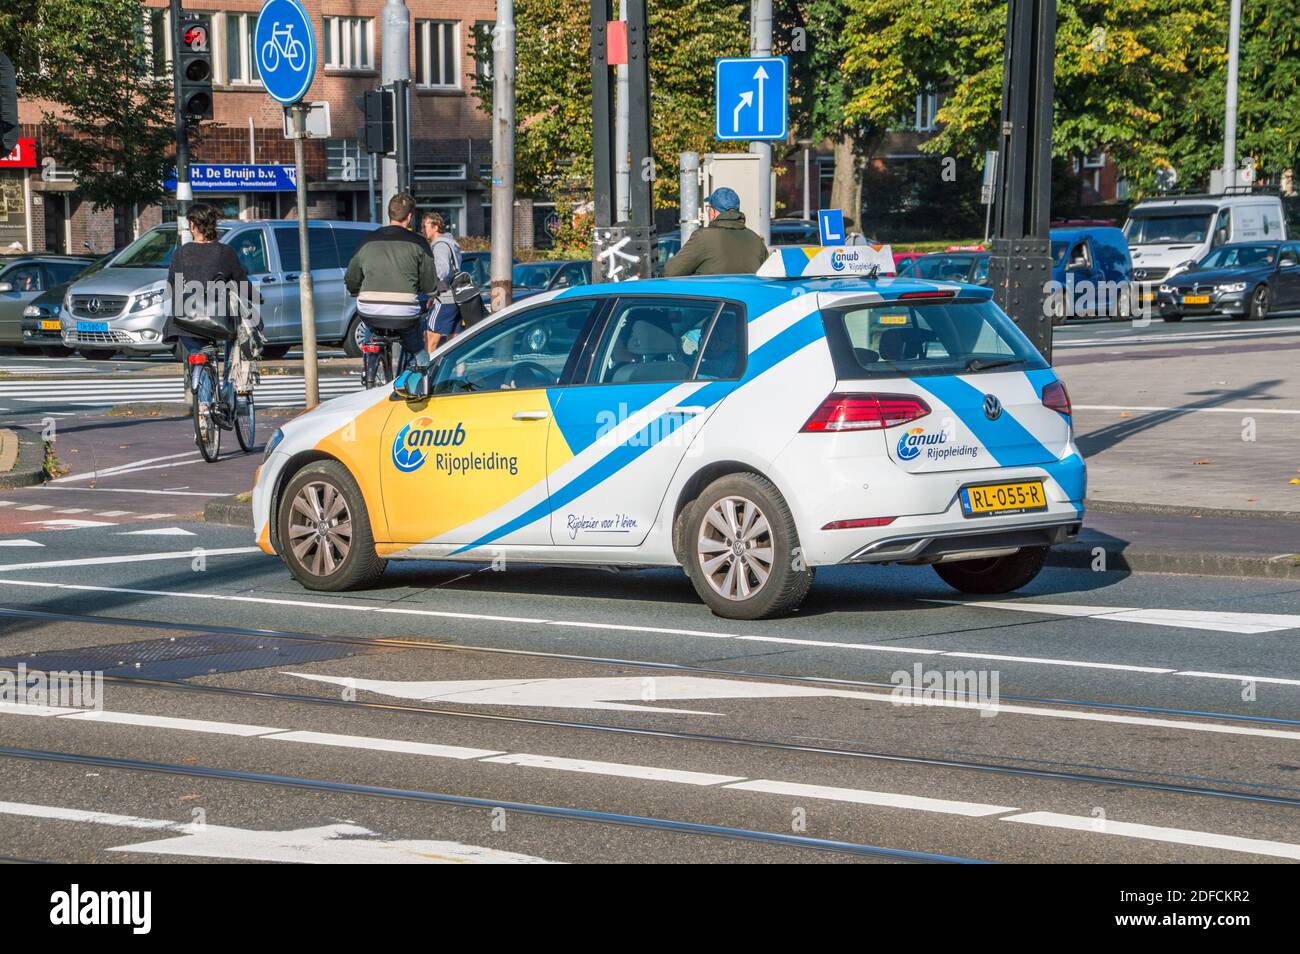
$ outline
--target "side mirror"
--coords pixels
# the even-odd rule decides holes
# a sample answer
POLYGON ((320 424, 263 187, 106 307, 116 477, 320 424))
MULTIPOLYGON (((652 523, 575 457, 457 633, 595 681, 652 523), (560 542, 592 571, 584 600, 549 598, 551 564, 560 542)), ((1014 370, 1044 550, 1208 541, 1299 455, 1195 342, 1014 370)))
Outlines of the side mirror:
POLYGON ((396 397, 409 402, 414 402, 426 399, 430 393, 430 382, 431 376, 425 368, 405 371, 394 380, 394 393, 396 397))
POLYGON ((7 281, 3 281, 5 282, 0 282, 0 293, 11 292, 15 291, 13 284, 7 281))

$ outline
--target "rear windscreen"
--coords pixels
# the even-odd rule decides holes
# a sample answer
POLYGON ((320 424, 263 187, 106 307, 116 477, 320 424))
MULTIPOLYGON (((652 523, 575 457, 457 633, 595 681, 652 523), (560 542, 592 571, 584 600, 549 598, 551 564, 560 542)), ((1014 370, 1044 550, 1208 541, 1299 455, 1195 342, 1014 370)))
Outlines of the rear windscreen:
POLYGON ((879 304, 823 309, 822 315, 839 378, 962 374, 990 371, 1042 369, 1048 366, 1034 347, 993 301, 962 301, 879 304))

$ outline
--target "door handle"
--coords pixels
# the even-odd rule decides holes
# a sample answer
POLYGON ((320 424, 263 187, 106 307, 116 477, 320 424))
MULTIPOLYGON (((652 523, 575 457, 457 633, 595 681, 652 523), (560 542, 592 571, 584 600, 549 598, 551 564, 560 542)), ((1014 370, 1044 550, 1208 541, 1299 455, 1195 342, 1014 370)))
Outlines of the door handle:
POLYGON ((273 276, 264 276, 258 277, 254 276, 252 280, 260 284, 271 284, 276 282, 276 278, 273 276))
POLYGON ((532 411, 521 411, 513 414, 513 420, 520 421, 537 421, 546 420, 549 416, 549 412, 544 410, 536 410, 532 411))
POLYGON ((286 273, 284 276, 285 281, 291 281, 299 279, 300 275, 297 273, 286 273))
POLYGON ((665 413, 692 416, 700 414, 704 412, 706 408, 702 406, 675 406, 666 409, 665 413))

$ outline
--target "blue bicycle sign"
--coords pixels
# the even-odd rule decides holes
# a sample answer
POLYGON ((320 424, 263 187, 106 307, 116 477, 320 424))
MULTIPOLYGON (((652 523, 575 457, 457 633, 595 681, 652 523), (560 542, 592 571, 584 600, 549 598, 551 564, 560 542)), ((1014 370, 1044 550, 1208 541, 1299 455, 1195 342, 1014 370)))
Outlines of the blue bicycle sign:
POLYGON ((316 65, 316 40, 309 15, 297 0, 269 0, 263 6, 258 18, 254 41, 260 76, 269 95, 282 104, 288 105, 298 102, 306 95, 314 77, 316 65))

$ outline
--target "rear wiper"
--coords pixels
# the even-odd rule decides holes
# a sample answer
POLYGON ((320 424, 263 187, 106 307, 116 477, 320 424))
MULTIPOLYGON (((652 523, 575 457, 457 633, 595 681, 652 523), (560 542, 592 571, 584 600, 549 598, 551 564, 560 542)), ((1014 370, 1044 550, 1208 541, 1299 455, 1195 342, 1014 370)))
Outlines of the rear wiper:
POLYGON ((987 370, 993 368, 1023 364, 1025 359, 1001 359, 986 361, 976 358, 970 361, 966 366, 966 371, 978 371, 987 370))

